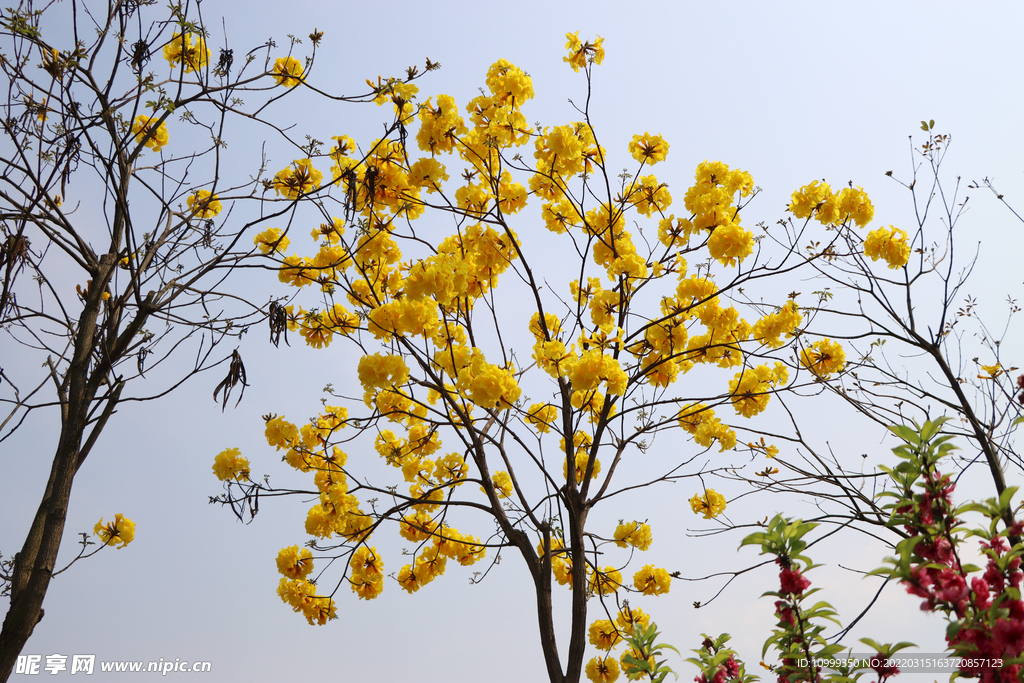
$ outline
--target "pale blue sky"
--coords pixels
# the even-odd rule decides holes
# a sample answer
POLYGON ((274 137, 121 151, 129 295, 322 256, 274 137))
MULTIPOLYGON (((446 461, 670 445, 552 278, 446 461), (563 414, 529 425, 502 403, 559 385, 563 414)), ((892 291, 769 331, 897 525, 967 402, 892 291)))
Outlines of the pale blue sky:
MULTIPOLYGON (((661 133, 672 146, 667 162, 656 170, 680 200, 698 162, 714 158, 749 171, 764 191, 744 213, 745 224, 780 219, 792 190, 814 179, 862 185, 876 205, 876 224, 910 225, 913 214, 904 190, 883 175, 910 176, 909 138, 926 118, 954 139, 946 171, 967 181, 989 176, 1012 203, 1024 208, 1021 77, 1024 12, 1017 3, 892 2, 670 3, 349 3, 341 10, 324 3, 207 2, 202 7, 217 46, 222 13, 236 56, 272 35, 284 47, 289 33, 304 37, 315 27, 326 32, 313 77, 326 91, 361 93, 365 79, 399 74, 428 57, 443 67, 419 81, 421 97, 447 92, 461 104, 476 95, 489 64, 505 57, 532 75, 537 97, 524 108, 528 120, 555 126, 579 119, 567 101, 583 102, 586 81, 563 63, 565 32, 604 36, 607 58, 594 72, 593 120, 604 147, 631 166, 625 147, 634 133, 661 133)), ((46 599, 46 614, 24 653, 96 654, 100 660, 210 660, 218 682, 327 676, 327 680, 523 681, 543 677, 530 585, 522 562, 510 552, 481 585, 469 586, 470 571, 458 567, 411 597, 392 584, 370 604, 341 591, 336 622, 314 629, 277 599, 274 559, 280 547, 304 543, 305 504, 264 500, 258 518, 246 527, 206 500, 221 490, 210 470, 215 453, 229 446, 241 447, 256 475, 271 474, 275 483, 301 483, 263 442, 261 413, 282 413, 299 422, 317 409, 323 385, 351 382, 356 354, 340 344, 319 352, 301 347, 296 334, 291 349, 269 347, 262 327, 244 338, 240 347, 252 384, 240 406, 222 413, 209 397, 222 371, 201 376, 164 401, 121 408, 75 482, 62 560, 74 555, 75 534, 120 511, 137 522, 136 541, 123 551, 106 550, 55 579, 46 599)), ((675 583, 669 596, 639 601, 681 652, 700 645, 700 633, 730 632, 749 668, 755 669, 772 619, 772 601, 757 596, 775 587, 775 573, 767 568, 743 577, 707 609, 694 610, 691 603, 710 599, 722 582, 675 583)), ((704 527, 685 502, 694 493, 683 485, 664 489, 606 517, 650 518, 656 541, 644 560, 695 576, 754 563, 753 550, 736 551, 741 534, 694 539, 687 531, 704 527)), ((43 488, 57 434, 52 416, 39 415, 0 447, 0 550, 8 557, 18 550, 43 488)), ((1021 227, 986 191, 976 191, 960 232, 963 245, 981 242, 981 260, 972 289, 999 328, 1005 295, 1019 296, 1021 227)), ((364 144, 379 133, 385 109, 297 99, 278 102, 267 116, 321 138, 348 133, 364 144)), ((938 616, 919 617, 918 600, 891 586, 852 637, 917 641, 927 652, 939 649, 944 625, 938 616)), ((866 450, 883 457, 893 445, 878 431, 859 432, 843 408, 822 402, 809 417, 819 425, 817 436, 857 456, 866 450)), ((848 622, 870 598, 877 583, 848 572, 821 569, 810 575, 848 622)), ((854 535, 814 553, 816 561, 868 571, 881 564, 879 551, 854 535)), ((728 508, 738 524, 796 505, 782 497, 753 497, 728 508)), ((228 133, 229 153, 254 159, 258 141, 228 133)), ((286 291, 270 276, 251 282, 257 300, 286 291)), ((294 153, 271 140, 271 170, 287 165, 294 153)), ((398 541, 391 543, 388 572, 401 568, 398 541)), ((696 673, 679 659, 669 659, 685 681, 696 673)), ((524 217, 516 228, 522 237, 541 229, 524 217)), ((1020 327, 1013 328, 1006 348, 1020 349, 1020 327)), ((718 488, 730 498, 745 491, 718 488)))

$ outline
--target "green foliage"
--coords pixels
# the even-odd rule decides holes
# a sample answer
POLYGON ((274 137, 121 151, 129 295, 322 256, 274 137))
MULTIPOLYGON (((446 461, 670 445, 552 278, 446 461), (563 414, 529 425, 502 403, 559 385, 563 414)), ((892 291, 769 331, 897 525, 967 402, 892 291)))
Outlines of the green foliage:
POLYGON ((660 634, 655 623, 651 622, 646 628, 636 624, 633 634, 623 638, 630 648, 622 658, 623 672, 629 681, 634 681, 646 676, 655 683, 662 683, 670 672, 678 679, 678 675, 660 659, 664 650, 671 650, 679 654, 678 650, 669 644, 656 642, 660 634), (639 657, 634 656, 634 652, 639 653, 639 657), (654 659, 653 666, 650 659, 654 659))
POLYGON ((806 534, 815 528, 818 524, 799 520, 790 521, 780 515, 776 515, 766 526, 766 531, 753 533, 744 538, 739 547, 754 545, 761 545, 761 554, 769 554, 781 558, 788 558, 787 562, 800 562, 806 570, 814 567, 810 559, 802 554, 807 545, 802 539, 806 534))
MULTIPOLYGON (((703 676, 706 681, 714 681, 720 670, 732 661, 732 665, 737 673, 727 679, 732 683, 751 683, 760 679, 757 675, 745 673, 745 664, 736 657, 736 652, 724 645, 732 637, 728 634, 722 634, 713 640, 706 634, 702 634, 704 640, 701 648, 692 650, 698 657, 689 657, 686 661, 695 665, 702 671, 703 676)), ((700 677, 694 679, 700 681, 700 677)))

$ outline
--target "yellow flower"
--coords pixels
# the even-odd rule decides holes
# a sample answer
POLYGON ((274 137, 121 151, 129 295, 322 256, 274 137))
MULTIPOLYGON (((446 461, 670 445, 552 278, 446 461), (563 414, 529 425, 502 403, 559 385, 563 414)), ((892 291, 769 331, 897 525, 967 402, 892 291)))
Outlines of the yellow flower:
POLYGON ((838 201, 840 218, 853 220, 858 227, 862 227, 872 220, 874 213, 874 209, 866 193, 859 187, 855 188, 847 187, 840 192, 838 201))
POLYGON ((816 181, 812 182, 793 193, 789 210, 798 218, 809 218, 816 210, 820 221, 822 216, 821 210, 833 196, 829 184, 816 181))
POLYGON ((313 563, 311 551, 307 548, 301 549, 296 545, 280 550, 276 560, 278 571, 284 576, 290 579, 300 579, 305 577, 311 573, 313 569, 313 563))
POLYGON ((710 519, 716 517, 724 511, 726 507, 726 500, 722 495, 713 489, 706 489, 704 495, 697 494, 690 500, 691 508, 695 514, 703 513, 705 519, 710 519))
POLYGON ((832 373, 841 372, 845 364, 845 352, 839 343, 827 338, 815 343, 810 347, 803 350, 801 354, 801 363, 814 374, 826 380, 832 373))
POLYGON ((400 586, 409 593, 411 594, 419 590, 425 582, 421 577, 421 573, 425 571, 418 566, 414 569, 413 565, 407 564, 398 572, 397 580, 400 586))
POLYGON ((295 612, 303 614, 310 625, 316 624, 323 625, 329 620, 336 618, 336 605, 330 597, 316 596, 316 586, 304 579, 295 579, 281 578, 277 592, 282 601, 290 605, 295 612))
POLYGON ((534 92, 531 78, 523 71, 506 60, 500 59, 489 68, 486 78, 486 83, 494 98, 502 105, 518 106, 533 98, 534 92))
POLYGON ((506 498, 510 497, 513 491, 513 486, 511 478, 508 472, 502 471, 495 471, 492 476, 492 482, 494 486, 496 494, 498 498, 506 498))
POLYGON ((770 393, 775 387, 786 382, 788 378, 788 371, 782 363, 776 362, 774 369, 764 365, 745 369, 736 374, 733 380, 729 381, 729 388, 732 395, 730 399, 737 414, 750 418, 764 411, 769 403, 770 393))
POLYGON ((634 135, 629 145, 629 152, 636 161, 653 165, 660 161, 664 161, 667 155, 669 148, 669 144, 659 135, 651 135, 646 132, 642 135, 634 135))
POLYGON ((384 577, 382 560, 374 547, 360 546, 352 555, 349 565, 352 571, 353 578, 358 578, 373 582, 382 582, 384 577))
POLYGON ((864 254, 874 260, 884 259, 891 270, 905 266, 909 259, 911 249, 907 241, 908 237, 906 232, 891 225, 887 228, 880 228, 871 232, 865 240, 864 245, 864 254))
POLYGON ((113 545, 120 543, 119 549, 124 548, 126 545, 134 540, 135 532, 135 523, 129 519, 124 517, 122 513, 117 513, 114 521, 104 525, 103 518, 95 525, 94 532, 99 538, 104 545, 113 545))
POLYGON ((594 621, 590 626, 588 632, 588 636, 590 643, 600 650, 610 651, 622 639, 614 623, 606 619, 600 619, 594 621))
POLYGON ((187 199, 188 208, 192 211, 194 215, 201 219, 209 219, 217 216, 222 209, 222 206, 216 195, 212 195, 208 190, 200 189, 192 193, 187 199))
POLYGON ((136 119, 132 127, 131 132, 135 136, 136 142, 141 143, 149 134, 149 138, 145 141, 145 146, 154 150, 152 151, 159 152, 168 142, 168 134, 165 123, 160 123, 158 127, 153 131, 153 127, 159 119, 155 117, 151 117, 140 115, 136 119))
POLYGON ((278 450, 289 448, 292 443, 299 437, 299 430, 295 425, 287 421, 282 417, 275 416, 266 421, 265 436, 269 445, 274 447, 278 450))
MULTIPOLYGON (((574 475, 577 486, 582 485, 590 459, 589 454, 586 449, 581 449, 576 452, 574 460, 574 475)), ((596 479, 601 470, 601 464, 599 460, 595 458, 593 467, 590 479, 596 479)), ((568 461, 563 461, 563 476, 568 480, 568 461)), ((576 433, 581 435, 581 432, 576 433)))
POLYGON ((783 345, 782 336, 788 339, 794 337, 794 332, 802 321, 802 316, 795 301, 790 300, 776 312, 766 315, 754 324, 752 335, 753 339, 773 349, 778 348, 783 345))
POLYGON ((618 679, 620 672, 619 664, 617 660, 609 656, 603 658, 595 657, 588 662, 585 669, 588 679, 597 683, 613 683, 618 679))
POLYGON ((602 570, 595 570, 590 576, 588 587, 590 591, 596 594, 605 595, 616 593, 622 584, 622 577, 620 572, 613 567, 609 566, 605 566, 602 570))
POLYGON ((716 417, 714 411, 703 404, 693 404, 682 407, 677 416, 678 422, 681 428, 694 435, 695 442, 705 448, 710 447, 715 440, 719 441, 722 451, 729 450, 735 446, 736 438, 732 429, 721 423, 720 419, 716 417))
POLYGON ((671 577, 665 569, 661 568, 657 568, 652 565, 645 565, 642 569, 634 574, 634 587, 639 591, 645 595, 658 595, 668 593, 670 589, 671 581, 671 577))
POLYGON ((558 409, 553 405, 545 403, 537 403, 530 406, 528 413, 525 419, 529 423, 540 433, 548 433, 552 424, 558 419, 558 409))
POLYGON ((170 41, 163 49, 164 57, 172 67, 183 63, 185 72, 194 72, 208 64, 211 53, 207 46, 203 37, 197 34, 194 46, 192 33, 174 33, 170 41))
POLYGON ((281 228, 270 228, 255 236, 254 243, 264 255, 272 252, 283 253, 287 248, 290 242, 288 236, 283 236, 281 228))
POLYGON ((977 377, 981 379, 996 379, 1003 371, 999 363, 987 366, 985 365, 980 366, 985 375, 978 375, 977 377))
POLYGON ((708 240, 708 248, 709 254, 723 265, 730 266, 734 265, 737 260, 741 262, 748 256, 752 254, 754 242, 753 234, 735 222, 730 221, 716 226, 708 240))
POLYGON ((277 84, 293 88, 301 82, 304 69, 302 62, 292 56, 277 58, 271 73, 277 84))
POLYGON ((312 162, 309 158, 293 161, 292 166, 278 172, 273 181, 273 187, 279 196, 284 196, 289 199, 295 199, 314 190, 320 186, 323 177, 321 172, 312 166, 312 162))
POLYGON ((632 608, 625 606, 619 613, 616 618, 616 622, 622 632, 631 636, 634 632, 634 626, 638 625, 642 628, 646 628, 650 622, 650 616, 645 613, 639 608, 632 608))
POLYGON ((228 448, 217 455, 213 467, 213 471, 220 481, 234 480, 243 481, 249 478, 250 469, 248 460, 240 456, 240 449, 236 448, 228 448))
POLYGON ((628 545, 635 547, 642 551, 646 551, 650 546, 652 542, 651 527, 647 524, 634 521, 626 523, 619 524, 614 533, 614 537, 617 545, 624 548, 628 545))
POLYGON ((568 57, 563 57, 563 61, 570 64, 575 73, 581 68, 585 68, 588 61, 597 64, 601 64, 605 55, 603 44, 603 38, 599 36, 594 43, 579 41, 578 32, 566 34, 567 41, 565 47, 570 53, 568 57))

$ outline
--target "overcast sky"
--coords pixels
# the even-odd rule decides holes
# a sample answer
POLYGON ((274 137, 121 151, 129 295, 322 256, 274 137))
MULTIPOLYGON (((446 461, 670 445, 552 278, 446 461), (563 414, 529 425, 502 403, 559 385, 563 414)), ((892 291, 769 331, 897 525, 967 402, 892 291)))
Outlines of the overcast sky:
MULTIPOLYGON (((214 46, 222 44, 221 15, 236 56, 273 36, 280 46, 317 28, 326 32, 313 77, 323 89, 342 94, 363 93, 366 78, 397 75, 428 57, 443 67, 419 81, 421 98, 445 92, 463 104, 476 95, 489 65, 504 57, 531 74, 537 97, 524 108, 528 120, 556 126, 579 119, 567 100, 584 101, 586 81, 562 62, 566 31, 604 38, 607 58, 595 71, 591 110, 603 146, 629 166, 626 146, 634 133, 661 133, 672 147, 657 173, 680 200, 699 162, 712 158, 749 171, 764 192, 743 212, 746 225, 780 219, 792 191, 814 179, 861 185, 875 202, 875 224, 912 225, 908 193, 884 174, 908 178, 913 164, 908 139, 926 118, 953 139, 946 162, 950 183, 990 178, 1016 208, 1024 208, 1021 75, 1023 11, 1018 3, 891 2, 679 3, 624 2, 556 3, 282 3, 206 1, 202 6, 214 46)), ((470 571, 449 565, 448 574, 411 596, 392 584, 372 603, 341 591, 336 622, 312 628, 277 598, 277 550, 304 541, 305 503, 265 500, 254 522, 243 526, 227 511, 206 502, 222 489, 210 471, 215 453, 239 446, 252 464, 254 478, 269 473, 278 483, 296 481, 263 439, 263 414, 275 412, 300 423, 319 408, 323 385, 351 383, 355 351, 338 345, 321 352, 303 348, 296 334, 291 348, 271 348, 261 327, 240 343, 251 385, 239 407, 222 412, 210 397, 222 370, 198 377, 165 400, 121 408, 75 481, 61 560, 74 556, 76 534, 119 512, 136 521, 136 541, 124 550, 108 549, 54 580, 26 654, 96 654, 99 660, 209 660, 219 682, 280 679, 498 681, 540 680, 544 676, 531 589, 523 562, 509 552, 480 585, 469 585, 470 571)), ((725 581, 675 582, 669 595, 636 603, 654 616, 668 641, 684 652, 700 645, 700 633, 728 632, 752 671, 773 621, 772 601, 759 595, 776 587, 776 573, 767 566, 736 581, 713 604, 695 611, 694 601, 708 602, 725 581)), ((693 538, 693 531, 712 528, 691 513, 686 501, 695 491, 676 485, 606 516, 651 519, 655 543, 644 560, 693 577, 756 563, 754 550, 735 551, 742 534, 693 538)), ((37 415, 0 449, 0 552, 10 558, 20 547, 45 483, 58 429, 53 415, 37 415)), ((1019 296, 1021 225, 983 189, 959 226, 962 244, 982 246, 971 289, 999 328, 1006 296, 1019 296)), ((815 548, 814 560, 833 566, 810 574, 848 623, 869 601, 880 584, 836 565, 866 572, 881 564, 882 551, 856 535, 815 548)), ((941 651, 945 623, 938 615, 920 616, 917 599, 890 585, 850 639, 914 640, 927 652, 941 651)), ((347 133, 364 145, 379 133, 386 109, 293 98, 266 113, 283 124, 300 123, 321 140, 347 133)), ((894 444, 878 431, 856 434, 849 414, 824 401, 812 416, 820 435, 853 459, 869 450, 881 459, 894 444)), ((781 497, 760 497, 731 504, 729 518, 742 524, 798 504, 781 497)), ((251 278, 256 300, 288 293, 270 276, 251 278)), ((258 154, 259 141, 228 134, 229 152, 258 154)), ((284 167, 295 155, 271 144, 271 169, 284 167)), ((516 228, 522 238, 541 228, 524 217, 516 228)), ((684 681, 695 675, 692 666, 669 659, 684 681)), ((1021 329, 1015 326, 1003 348, 1020 349, 1021 329)), ((402 566, 396 540, 387 571, 402 566)), ((308 38, 295 52, 307 55, 308 38)), ((149 68, 166 68, 158 56, 149 68)))

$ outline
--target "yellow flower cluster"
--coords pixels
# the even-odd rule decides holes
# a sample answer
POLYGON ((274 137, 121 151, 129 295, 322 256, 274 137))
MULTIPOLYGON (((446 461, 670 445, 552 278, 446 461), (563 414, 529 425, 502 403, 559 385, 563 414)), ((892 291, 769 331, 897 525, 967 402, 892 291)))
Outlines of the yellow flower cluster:
POLYGON ((563 57, 563 61, 570 64, 575 73, 581 68, 586 68, 587 63, 601 64, 604 58, 603 38, 599 36, 594 43, 579 41, 578 32, 566 34, 567 41, 565 47, 570 53, 568 57, 563 57))
POLYGON ((328 621, 336 618, 336 604, 332 598, 324 596, 318 596, 316 585, 304 579, 294 579, 282 578, 279 583, 277 592, 282 601, 291 606, 294 612, 303 614, 310 625, 324 625, 328 621))
POLYGON ((626 523, 622 523, 618 525, 614 533, 614 537, 617 545, 624 548, 628 546, 632 546, 642 551, 646 551, 650 548, 652 541, 651 529, 648 524, 633 521, 626 523))
POLYGON ((671 576, 664 568, 658 568, 653 565, 646 565, 634 574, 633 581, 635 589, 645 595, 659 595, 669 593, 671 584, 671 576))
POLYGON ((291 166, 279 171, 272 182, 273 187, 277 194, 288 199, 296 199, 317 189, 321 184, 323 177, 322 173, 312 166, 312 162, 309 158, 293 161, 291 166))
POLYGON ((311 551, 307 548, 300 549, 296 544, 287 548, 281 549, 276 559, 276 563, 279 573, 289 579, 302 579, 309 575, 313 569, 313 561, 311 551))
POLYGON ((347 408, 325 405, 323 411, 315 420, 299 427, 280 416, 270 416, 266 422, 265 436, 269 445, 279 450, 287 450, 283 460, 303 473, 313 472, 315 484, 319 493, 319 501, 308 512, 305 525, 306 533, 319 538, 329 538, 336 534, 355 542, 363 540, 372 526, 372 519, 360 509, 358 499, 349 492, 346 475, 342 469, 348 456, 336 446, 329 445, 329 441, 336 431, 345 427, 348 420, 347 408))
POLYGON ((870 232, 864 242, 864 254, 874 261, 881 259, 886 261, 890 269, 895 269, 905 266, 909 259, 911 251, 907 233, 890 225, 886 228, 880 228, 870 232))
POLYGON ((486 549, 475 536, 464 536, 454 529, 443 527, 432 532, 433 544, 421 547, 414 563, 404 565, 396 577, 400 586, 409 593, 413 593, 445 572, 447 559, 454 559, 464 566, 469 566, 483 558, 486 553, 486 549))
POLYGON ((139 115, 136 119, 132 126, 131 132, 135 137, 136 142, 140 144, 146 139, 145 146, 152 149, 155 152, 159 152, 162 148, 168 144, 169 136, 166 128, 166 124, 162 122, 157 126, 158 118, 139 115))
POLYGON ((135 536, 135 523, 120 513, 115 514, 115 520, 105 525, 103 523, 103 517, 98 521, 94 527, 94 532, 102 543, 109 546, 120 543, 119 549, 126 547, 129 543, 133 541, 135 536))
POLYGON ((724 511, 726 507, 726 500, 722 495, 713 489, 706 489, 704 495, 695 494, 690 501, 691 508, 695 514, 699 514, 703 513, 705 519, 711 519, 716 517, 724 511))
POLYGON ((754 324, 752 335, 753 339, 775 350, 783 345, 782 337, 789 339, 794 337, 794 333, 802 321, 802 317, 795 301, 790 300, 777 311, 764 316, 754 324))
POLYGON ((845 364, 845 352, 840 344, 830 339, 826 338, 815 343, 801 352, 801 364, 821 379, 827 379, 831 374, 841 372, 845 364))
POLYGON ((619 678, 620 672, 619 662, 608 655, 607 657, 595 657, 589 660, 585 668, 585 672, 589 680, 599 683, 614 683, 619 678))
POLYGON ((407 383, 409 379, 409 369, 401 355, 386 355, 378 353, 361 357, 358 366, 358 379, 365 389, 384 389, 396 386, 401 386, 407 383))
POLYGON ((763 364, 752 368, 747 368, 738 373, 729 384, 732 404, 737 413, 749 418, 762 412, 768 405, 771 391, 788 380, 788 370, 784 364, 776 362, 773 368, 763 364))
POLYGON ((384 565, 382 558, 378 555, 375 547, 360 545, 352 555, 349 564, 351 572, 349 578, 350 586, 352 590, 359 598, 368 600, 376 598, 383 591, 384 565))
POLYGON ((650 622, 650 616, 638 608, 623 607, 618 614, 616 618, 616 623, 620 632, 629 635, 633 635, 635 627, 638 626, 642 629, 646 628, 650 622))
POLYGON ((551 537, 550 542, 550 559, 544 549, 543 541, 537 547, 538 557, 542 563, 549 559, 551 564, 552 572, 558 584, 573 588, 573 561, 570 552, 565 547, 564 542, 561 538, 551 537))
POLYGON ((513 492, 513 484, 509 472, 499 470, 492 474, 492 483, 495 489, 498 498, 509 498, 513 492))
POLYGON ((558 410, 556 406, 545 403, 536 403, 531 405, 525 418, 527 422, 533 426, 539 433, 548 433, 558 418, 558 410))
MULTIPOLYGON (((423 151, 433 153, 450 153, 456 150, 456 140, 466 135, 469 131, 460 115, 458 106, 454 98, 448 95, 438 95, 436 107, 432 103, 432 98, 428 99, 420 108, 418 115, 421 125, 416 137, 419 148, 423 151)), ((437 180, 448 179, 443 166, 435 161, 441 172, 437 176, 437 180)))
POLYGON ((297 86, 302 80, 304 69, 302 62, 291 56, 276 58, 271 74, 278 85, 283 85, 290 88, 297 86))
POLYGON ((589 626, 588 633, 588 638, 590 643, 600 650, 609 651, 613 648, 621 641, 621 637, 615 623, 607 619, 597 619, 589 626))
POLYGON ((462 345, 454 345, 450 349, 438 351, 435 355, 434 361, 442 370, 456 381, 456 388, 462 397, 483 408, 490 409, 503 409, 512 406, 522 393, 516 381, 514 368, 510 366, 502 367, 487 362, 482 351, 475 347, 469 348, 462 345))
POLYGON ((861 187, 848 187, 835 194, 827 183, 816 181, 812 182, 793 193, 789 209, 794 216, 801 219, 813 217, 824 225, 839 225, 852 220, 859 228, 867 225, 873 218, 874 210, 869 198, 861 187))
POLYGON ((602 569, 588 570, 588 590, 595 595, 608 595, 616 593, 622 585, 622 575, 618 570, 611 566, 606 566, 602 569))
POLYGON ((718 441, 722 451, 733 449, 736 443, 735 432, 716 417, 714 411, 703 404, 698 403, 685 406, 678 412, 677 419, 680 427, 685 431, 694 435, 695 442, 708 449, 715 441, 718 441))
MULTIPOLYGON (((632 635, 636 626, 644 628, 650 623, 650 617, 641 610, 626 606, 618 612, 614 623, 609 619, 597 619, 588 628, 588 638, 590 643, 599 650, 610 654, 592 658, 586 666, 586 673, 588 678, 599 683, 612 683, 618 679, 620 671, 620 661, 611 656, 610 652, 614 647, 623 642, 623 637, 632 635)), ((621 671, 629 671, 629 665, 621 660, 621 671)), ((620 657, 623 661, 626 654, 635 654, 629 647, 620 657)))
POLYGON ((222 209, 222 205, 216 195, 211 195, 211 191, 200 189, 190 194, 187 199, 187 206, 194 216, 201 219, 210 219, 216 217, 222 209))
POLYGON ((213 471, 219 480, 223 481, 234 480, 243 481, 248 479, 250 475, 250 470, 249 461, 245 458, 241 457, 240 449, 236 448, 229 448, 216 455, 213 467, 213 471))
POLYGON ((642 135, 634 135, 629 145, 629 152, 635 160, 641 163, 652 165, 666 159, 669 148, 669 144, 659 135, 651 135, 646 132, 642 135))
POLYGON ((268 254, 273 252, 282 253, 286 250, 290 242, 289 238, 283 235, 281 228, 270 228, 255 236, 254 243, 263 254, 268 254))
MULTIPOLYGON (((563 179, 580 173, 592 171, 592 164, 595 159, 599 160, 603 158, 603 150, 597 146, 591 127, 586 122, 577 122, 567 125, 557 126, 552 129, 547 128, 536 138, 534 156, 537 161, 537 173, 546 175, 557 184, 563 184, 563 179)), ((550 199, 555 199, 559 194, 552 189, 550 199)))
POLYGON ((378 81, 375 85, 371 80, 367 79, 367 83, 375 92, 374 101, 379 107, 388 101, 392 102, 397 118, 405 123, 409 122, 415 110, 413 101, 419 90, 416 85, 394 78, 383 81, 378 77, 378 81))
POLYGON ((682 235, 708 231, 707 246, 710 255, 724 265, 732 266, 749 256, 753 250, 753 236, 751 232, 741 227, 738 212, 734 204, 736 198, 749 196, 753 191, 753 180, 749 173, 729 168, 725 163, 705 161, 698 165, 695 176, 695 183, 687 192, 684 198, 685 208, 693 214, 692 228, 684 227, 681 231, 682 235))
POLYGON ((613 356, 604 354, 601 349, 592 349, 583 352, 574 362, 566 363, 566 376, 572 383, 574 390, 587 392, 595 390, 603 383, 608 394, 620 396, 624 394, 628 381, 628 377, 617 359, 613 356))
POLYGON ((175 32, 168 44, 164 46, 163 51, 164 57, 172 67, 182 64, 186 73, 194 72, 208 65, 211 53, 206 44, 202 35, 196 35, 193 44, 193 34, 187 32, 183 34, 175 32))
POLYGON ((322 348, 330 344, 335 333, 348 336, 359 329, 358 317, 353 314, 340 304, 336 303, 331 308, 318 312, 301 311, 301 322, 298 329, 300 334, 309 346, 316 348, 322 348))
MULTIPOLYGON (((579 430, 574 433, 573 440, 573 451, 574 473, 576 485, 580 486, 584 480, 591 456, 592 437, 585 432, 579 430)), ((601 469, 601 462, 595 458, 590 478, 595 480, 601 469)), ((568 458, 563 463, 563 476, 568 480, 568 458)), ((560 452, 566 452, 566 443, 564 437, 560 441, 560 452)))

